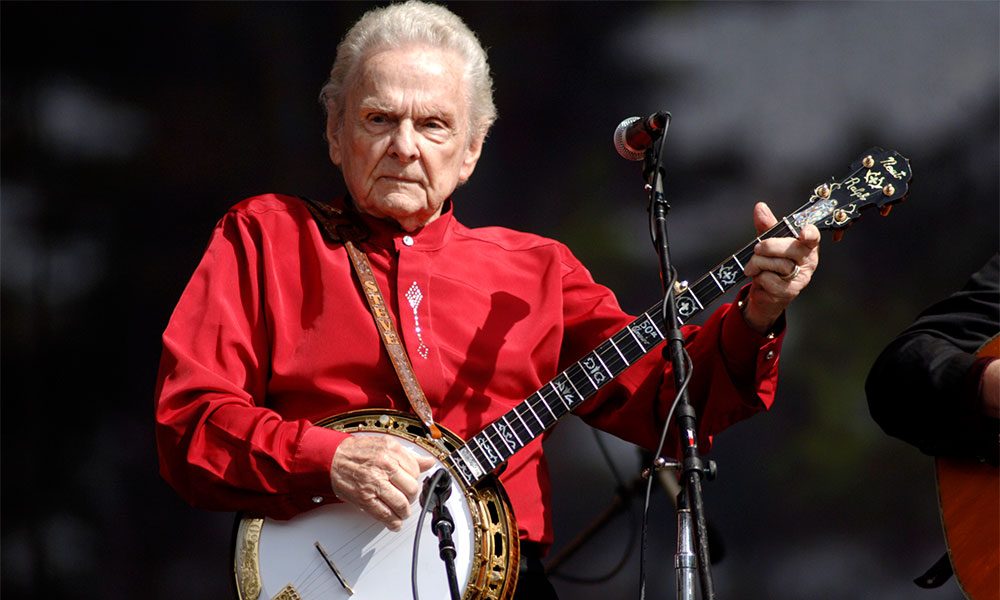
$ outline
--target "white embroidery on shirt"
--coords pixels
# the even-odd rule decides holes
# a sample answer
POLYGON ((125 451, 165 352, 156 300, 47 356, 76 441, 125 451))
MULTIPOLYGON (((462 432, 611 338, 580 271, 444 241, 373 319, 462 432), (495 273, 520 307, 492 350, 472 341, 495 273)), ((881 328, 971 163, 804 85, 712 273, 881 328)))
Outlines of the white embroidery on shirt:
POLYGON ((422 337, 422 330, 419 323, 418 307, 423 298, 423 294, 416 282, 413 282, 411 286, 408 290, 405 295, 413 312, 415 330, 419 344, 417 351, 423 359, 428 359, 429 349, 425 344, 422 337))

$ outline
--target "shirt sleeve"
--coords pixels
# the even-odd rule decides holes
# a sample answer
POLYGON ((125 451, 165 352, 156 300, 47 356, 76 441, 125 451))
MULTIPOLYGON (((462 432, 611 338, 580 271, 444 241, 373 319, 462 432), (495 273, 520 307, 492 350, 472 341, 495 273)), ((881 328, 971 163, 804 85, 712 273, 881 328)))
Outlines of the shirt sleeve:
POLYGON ((205 509, 254 512, 275 518, 288 518, 315 504, 314 496, 322 502, 334 500, 328 473, 334 452, 346 435, 313 425, 307 420, 287 421, 265 405, 269 365, 269 334, 264 306, 264 286, 261 230, 245 215, 233 209, 218 222, 202 260, 181 296, 163 335, 163 348, 155 395, 156 436, 161 474, 188 503, 205 509))
POLYGON ((866 394, 872 418, 889 434, 913 445, 928 455, 984 458, 996 464, 998 455, 998 421, 983 414, 981 407, 980 386, 983 371, 991 358, 977 356, 978 350, 1000 332, 1000 269, 995 254, 960 290, 924 310, 911 325, 888 344, 875 361, 866 379, 866 394))
MULTIPOLYGON (((713 436, 727 427, 771 407, 776 392, 779 354, 784 335, 784 320, 779 321, 773 333, 761 336, 747 325, 739 308, 749 290, 744 288, 733 303, 722 305, 711 314, 702 326, 682 326, 686 349, 692 361, 688 390, 689 400, 698 415, 698 442, 704 452, 710 448, 713 436)), ((672 365, 664 358, 662 342, 574 412, 590 424, 649 450, 657 447, 667 417, 676 395, 672 365)), ((586 269, 571 257, 567 257, 564 275, 565 315, 564 354, 567 366, 632 321, 633 317, 622 312, 610 290, 595 283, 586 269)), ((680 449, 672 427, 666 448, 680 449)))

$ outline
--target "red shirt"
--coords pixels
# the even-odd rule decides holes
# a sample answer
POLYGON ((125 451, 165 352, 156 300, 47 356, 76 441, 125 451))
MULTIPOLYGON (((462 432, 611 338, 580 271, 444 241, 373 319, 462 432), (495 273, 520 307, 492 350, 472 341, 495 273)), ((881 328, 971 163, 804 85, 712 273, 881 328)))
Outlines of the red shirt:
MULTIPOLYGON (((334 501, 328 470, 343 433, 312 425, 314 421, 355 409, 381 407, 411 411, 342 246, 326 242, 303 202, 295 197, 268 195, 249 199, 233 207, 218 223, 205 253, 165 329, 156 401, 157 438, 162 476, 191 504, 208 509, 255 512, 285 519, 315 506, 313 497, 334 501)), ((549 239, 496 227, 469 229, 459 223, 450 210, 416 233, 406 234, 392 223, 364 217, 374 234, 359 247, 366 252, 436 421, 467 440, 631 321, 608 289, 598 284, 564 245, 549 239)), ((686 347, 695 365, 689 394, 700 415, 700 444, 707 450, 712 433, 771 405, 776 385, 778 354, 782 336, 760 336, 748 328, 739 312, 724 304, 701 327, 685 326, 686 347)), ((643 447, 655 448, 673 395, 672 376, 656 348, 574 412, 589 423, 643 447)), ((542 451, 542 435, 511 458, 500 478, 510 496, 521 538, 551 544, 552 532, 548 516, 549 480, 542 451)))

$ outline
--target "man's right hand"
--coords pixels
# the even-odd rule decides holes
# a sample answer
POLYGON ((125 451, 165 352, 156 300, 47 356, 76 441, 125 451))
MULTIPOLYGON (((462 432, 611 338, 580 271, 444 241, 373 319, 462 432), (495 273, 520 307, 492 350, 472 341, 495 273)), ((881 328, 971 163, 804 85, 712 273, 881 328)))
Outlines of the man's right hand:
POLYGON ((386 524, 389 529, 396 531, 400 530, 403 522, 410 512, 410 506, 419 496, 421 489, 419 475, 437 463, 432 457, 413 454, 391 436, 374 436, 352 436, 341 443, 335 453, 331 467, 331 483, 334 493, 342 500, 355 504, 372 517, 386 524))

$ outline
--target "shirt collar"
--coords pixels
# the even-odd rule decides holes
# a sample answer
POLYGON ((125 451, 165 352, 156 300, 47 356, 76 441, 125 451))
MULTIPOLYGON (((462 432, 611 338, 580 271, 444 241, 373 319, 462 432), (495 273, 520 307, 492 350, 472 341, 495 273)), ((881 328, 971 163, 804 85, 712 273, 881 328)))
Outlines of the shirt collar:
POLYGON ((425 226, 413 232, 404 231, 395 221, 378 218, 358 212, 350 196, 345 196, 336 200, 334 204, 356 214, 358 218, 369 230, 371 235, 364 243, 381 248, 399 250, 406 247, 427 251, 437 249, 445 245, 450 237, 450 233, 454 224, 452 199, 446 200, 438 218, 425 226))

